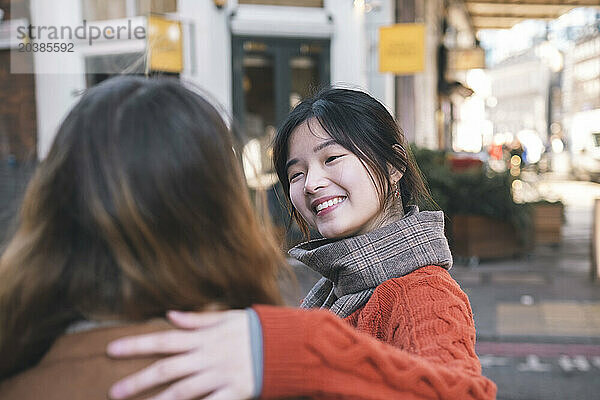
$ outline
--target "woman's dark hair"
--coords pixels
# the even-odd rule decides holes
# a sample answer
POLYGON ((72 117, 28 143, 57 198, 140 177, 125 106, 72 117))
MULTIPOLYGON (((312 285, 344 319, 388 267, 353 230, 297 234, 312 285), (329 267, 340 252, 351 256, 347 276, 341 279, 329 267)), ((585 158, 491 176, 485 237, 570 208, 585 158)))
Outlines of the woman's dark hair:
POLYGON ((392 198, 393 186, 390 180, 390 166, 403 173, 400 183, 401 200, 404 208, 411 204, 433 204, 429 192, 408 145, 395 120, 381 103, 369 95, 361 91, 339 88, 326 88, 315 95, 302 101, 294 108, 278 130, 273 143, 273 156, 274 166, 286 197, 288 209, 304 234, 308 234, 308 226, 301 216, 291 205, 289 190, 290 186, 286 169, 289 153, 289 141, 296 128, 310 120, 315 120, 335 141, 358 157, 375 174, 374 183, 379 192, 382 209, 388 206, 392 198))
POLYGON ((234 150, 232 133, 214 107, 202 97, 175 80, 122 77, 109 80, 89 90, 62 123, 47 158, 40 164, 28 187, 21 211, 19 227, 0 259, 0 379, 34 364, 69 324, 78 319, 136 321, 163 316, 168 309, 200 310, 209 305, 242 309, 255 303, 282 304, 276 278, 283 261, 280 251, 267 227, 257 220, 234 150))

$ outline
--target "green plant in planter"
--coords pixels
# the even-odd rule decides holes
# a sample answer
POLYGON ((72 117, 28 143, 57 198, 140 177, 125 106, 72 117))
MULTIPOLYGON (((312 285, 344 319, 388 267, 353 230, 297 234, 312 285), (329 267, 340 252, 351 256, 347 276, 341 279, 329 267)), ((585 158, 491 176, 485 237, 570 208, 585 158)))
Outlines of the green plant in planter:
POLYGON ((427 181, 433 198, 443 211, 449 216, 462 214, 485 216, 509 222, 514 226, 520 241, 524 245, 529 245, 531 238, 530 232, 532 228, 530 214, 526 205, 517 204, 513 201, 511 190, 513 179, 509 172, 495 173, 484 166, 457 172, 451 171, 447 152, 422 149, 414 147, 413 154, 427 181))
MULTIPOLYGON (((447 162, 447 158, 446 153, 442 151, 425 149, 412 146, 412 151, 416 161, 427 183, 432 196, 438 207, 448 214, 449 196, 446 194, 449 193, 452 186, 450 172, 447 162)), ((435 208, 428 204, 419 204, 422 209, 431 209, 435 208)))

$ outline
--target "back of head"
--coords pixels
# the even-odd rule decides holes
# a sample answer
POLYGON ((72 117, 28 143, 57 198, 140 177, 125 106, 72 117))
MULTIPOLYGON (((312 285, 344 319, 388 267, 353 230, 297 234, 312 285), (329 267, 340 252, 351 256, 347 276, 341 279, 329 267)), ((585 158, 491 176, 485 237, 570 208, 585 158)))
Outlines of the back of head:
POLYGON ((134 321, 162 315, 169 309, 197 310, 213 304, 229 308, 243 308, 255 303, 280 303, 276 276, 281 260, 276 244, 255 217, 234 151, 232 134, 217 111, 206 100, 177 81, 124 77, 109 80, 88 91, 63 122, 48 156, 40 165, 28 188, 22 207, 19 228, 0 259, 0 379, 34 363, 68 324, 79 319, 116 319, 134 321))

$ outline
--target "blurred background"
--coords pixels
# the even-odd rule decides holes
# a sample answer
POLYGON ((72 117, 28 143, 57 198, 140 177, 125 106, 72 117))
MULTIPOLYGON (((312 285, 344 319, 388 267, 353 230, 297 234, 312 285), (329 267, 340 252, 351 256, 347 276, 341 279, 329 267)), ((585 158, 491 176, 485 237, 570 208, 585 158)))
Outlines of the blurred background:
MULTIPOLYGON (((59 123, 84 90, 116 74, 170 75, 192 83, 208 93, 246 133, 242 158, 251 191, 267 190, 270 210, 284 249, 302 240, 295 226, 291 226, 271 164, 270 142, 279 123, 297 102, 328 83, 363 90, 380 100, 396 118, 411 145, 437 203, 447 214, 447 232, 455 258, 452 274, 470 296, 477 326, 479 352, 485 374, 499 384, 498 399, 597 399, 600 392, 600 276, 598 247, 600 182, 600 0, 61 0, 0 0, 0 239, 6 239, 30 173, 48 151, 59 123), (20 38, 21 29, 30 25, 61 28, 96 27, 114 34, 117 27, 144 28, 145 35, 61 40, 72 45, 73 51, 33 51, 32 45, 50 41, 34 32, 20 38)), ((301 289, 287 293, 290 303, 295 304, 317 278, 301 265, 294 264, 301 289)))

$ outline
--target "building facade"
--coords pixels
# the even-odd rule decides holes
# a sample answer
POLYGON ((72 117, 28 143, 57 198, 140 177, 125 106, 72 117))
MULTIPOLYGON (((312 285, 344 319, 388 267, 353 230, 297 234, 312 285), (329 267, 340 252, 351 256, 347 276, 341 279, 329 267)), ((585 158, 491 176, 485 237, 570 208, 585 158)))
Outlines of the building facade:
MULTIPOLYGON (((182 22, 183 66, 177 75, 208 93, 246 128, 251 137, 267 136, 297 100, 307 95, 309 89, 332 83, 339 83, 366 89, 370 79, 375 90, 373 94, 393 109, 393 97, 385 78, 370 77, 367 46, 367 14, 386 24, 392 23, 390 1, 369 13, 361 6, 345 0, 283 2, 269 1, 152 0, 60 0, 64 7, 42 0, 32 0, 32 23, 36 25, 80 25, 81 21, 114 26, 145 26, 148 11, 182 22), (278 5, 285 3, 295 6, 278 5)), ((112 74, 120 73, 119 69, 97 72, 98 65, 120 65, 115 60, 116 55, 132 64, 137 59, 145 59, 146 39, 126 38, 120 40, 99 40, 93 44, 76 43, 75 55, 68 57, 35 53, 38 125, 38 151, 41 158, 46 154, 60 120, 82 91, 112 74), (68 74, 50 68, 52 63, 58 63, 57 68, 68 69, 68 74)))
POLYGON ((600 33, 596 30, 590 29, 591 33, 582 37, 567 51, 565 59, 565 69, 563 83, 563 108, 564 116, 562 124, 572 157, 572 164, 575 174, 584 177, 600 178, 600 33))
MULTIPOLYGON (((8 39, 10 35, 10 25, 0 22, 0 160, 7 160, 11 162, 19 162, 31 160, 36 157, 37 151, 36 91, 35 86, 35 77, 31 74, 11 74, 11 58, 14 63, 22 65, 33 65, 33 55, 25 53, 11 53, 12 49, 8 39)), ((2 10, 2 21, 18 20, 23 21, 29 19, 28 1, 24 0, 0 0, 0 10, 2 10)))
MULTIPOLYGON (((147 26, 147 15, 151 12, 179 22, 182 26, 183 68, 176 74, 207 92, 245 127, 251 137, 267 136, 295 103, 316 88, 329 83, 366 90, 385 104, 399 119, 411 141, 430 147, 437 147, 436 117, 437 91, 436 49, 441 36, 440 24, 444 1, 413 0, 414 22, 426 23, 426 67, 399 90, 394 75, 378 71, 378 30, 397 21, 397 1, 339 0, 229 0, 57 0, 53 2, 42 0, 29 0, 31 12, 27 19, 31 25, 78 28, 83 22, 99 28, 129 26, 129 30, 147 26), (396 104, 400 93, 412 93, 409 104, 396 104)), ((91 42, 84 40, 74 40, 74 53, 32 52, 31 72, 35 74, 36 119, 36 149, 40 159, 46 154, 61 120, 84 89, 116 73, 147 73, 140 61, 146 58, 147 40, 129 36, 117 39, 101 37, 91 42)))
POLYGON ((525 129, 534 130, 542 137, 546 137, 548 126, 548 102, 551 74, 550 68, 531 50, 508 59, 489 70, 492 86, 492 95, 497 99, 497 105, 490 109, 490 118, 494 124, 495 133, 502 133, 509 132, 513 134, 525 129))

